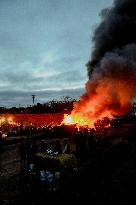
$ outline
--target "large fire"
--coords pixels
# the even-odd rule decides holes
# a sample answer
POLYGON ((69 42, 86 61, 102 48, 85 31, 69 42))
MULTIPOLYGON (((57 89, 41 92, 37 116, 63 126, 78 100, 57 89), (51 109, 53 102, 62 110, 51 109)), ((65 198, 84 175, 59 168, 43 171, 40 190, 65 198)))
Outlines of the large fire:
POLYGON ((74 124, 81 127, 82 126, 87 126, 92 127, 94 126, 94 122, 96 122, 91 120, 90 119, 83 116, 79 113, 74 113, 76 114, 69 114, 71 115, 65 114, 64 116, 64 120, 63 118, 62 124, 68 125, 72 125, 74 124))
POLYGON ((92 53, 89 60, 87 64, 88 77, 88 81, 85 85, 85 93, 81 96, 79 101, 74 104, 73 110, 70 116, 64 116, 64 123, 75 123, 83 125, 87 123, 88 125, 88 119, 95 120, 95 121, 100 120, 106 117, 110 118, 114 115, 123 115, 130 111, 132 103, 136 98, 136 17, 135 12, 136 4, 136 0, 123 0, 125 1, 114 0, 112 7, 104 9, 101 13, 101 22, 96 28, 92 37, 93 42, 92 53), (81 115, 76 114, 81 112, 81 115), (128 35, 124 35, 125 32, 128 35))

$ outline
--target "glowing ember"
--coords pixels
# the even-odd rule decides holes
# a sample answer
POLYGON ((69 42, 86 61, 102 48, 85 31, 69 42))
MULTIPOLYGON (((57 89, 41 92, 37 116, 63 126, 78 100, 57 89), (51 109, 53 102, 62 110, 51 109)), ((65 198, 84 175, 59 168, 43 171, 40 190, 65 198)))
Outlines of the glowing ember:
POLYGON ((84 117, 79 113, 75 113, 77 114, 70 114, 72 115, 65 114, 64 116, 64 120, 63 118, 62 124, 69 125, 77 124, 75 125, 79 126, 86 126, 93 127, 94 123, 94 121, 91 121, 91 120, 84 117))
POLYGON ((51 127, 58 125, 62 122, 63 118, 63 114, 62 113, 58 114, 58 113, 56 114, 9 114, 0 114, 0 128, 3 127, 3 128, 6 127, 11 126, 24 127, 33 126, 39 128, 43 128, 45 126, 53 126, 51 127))

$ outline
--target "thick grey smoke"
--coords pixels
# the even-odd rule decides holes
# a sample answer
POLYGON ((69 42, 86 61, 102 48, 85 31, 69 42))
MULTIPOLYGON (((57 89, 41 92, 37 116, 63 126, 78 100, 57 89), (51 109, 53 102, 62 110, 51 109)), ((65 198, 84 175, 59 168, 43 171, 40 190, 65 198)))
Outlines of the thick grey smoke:
POLYGON ((79 102, 75 105, 74 112, 80 112, 84 115, 93 118, 97 118, 106 115, 107 111, 118 114, 122 114, 130 109, 132 101, 135 99, 136 95, 136 0, 115 0, 111 8, 105 9, 101 12, 101 16, 102 20, 100 24, 95 31, 92 39, 94 44, 92 53, 91 58, 87 65, 89 78, 88 82, 86 84, 86 93, 81 97, 79 102))
POLYGON ((93 38, 94 45, 92 54, 91 59, 88 64, 88 68, 89 78, 92 71, 92 68, 99 64, 100 61, 106 53, 114 50, 117 48, 121 48, 129 44, 136 43, 136 1, 134 0, 115 0, 112 8, 109 8, 102 10, 101 15, 102 20, 100 24, 96 29, 94 33, 93 38))

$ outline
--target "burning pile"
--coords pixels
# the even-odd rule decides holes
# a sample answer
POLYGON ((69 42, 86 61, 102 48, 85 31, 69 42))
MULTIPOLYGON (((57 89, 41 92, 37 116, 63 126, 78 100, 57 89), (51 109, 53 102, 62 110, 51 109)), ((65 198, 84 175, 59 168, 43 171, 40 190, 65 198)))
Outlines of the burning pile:
POLYGON ((94 44, 91 59, 87 64, 89 81, 86 84, 86 91, 84 95, 80 97, 80 101, 74 104, 74 108, 70 116, 65 116, 64 120, 63 122, 67 124, 77 124, 82 125, 89 124, 93 122, 98 119, 102 118, 106 116, 110 118, 113 114, 116 115, 120 115, 126 113, 131 107, 132 103, 136 96, 136 0, 114 0, 113 7, 102 10, 101 15, 102 20, 100 24, 96 29, 94 33, 93 40, 94 44))
POLYGON ((64 115, 64 119, 62 123, 67 124, 65 125, 76 124, 79 126, 89 126, 87 125, 93 126, 94 125, 94 121, 90 120, 92 119, 86 118, 79 113, 74 113, 76 114, 72 114, 70 115, 66 114, 64 115))

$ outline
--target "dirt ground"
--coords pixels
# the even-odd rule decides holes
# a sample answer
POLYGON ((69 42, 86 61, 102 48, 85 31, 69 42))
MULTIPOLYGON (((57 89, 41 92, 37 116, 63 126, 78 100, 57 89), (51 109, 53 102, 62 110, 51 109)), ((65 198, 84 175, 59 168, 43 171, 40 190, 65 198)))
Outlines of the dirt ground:
POLYGON ((7 178, 13 176, 18 173, 19 173, 20 169, 20 165, 19 148, 19 144, 14 144, 16 145, 9 145, 5 147, 0 156, 0 160, 2 162, 0 162, 1 164, 0 177, 4 177, 7 178))

